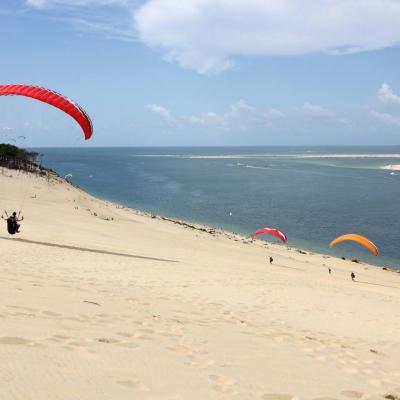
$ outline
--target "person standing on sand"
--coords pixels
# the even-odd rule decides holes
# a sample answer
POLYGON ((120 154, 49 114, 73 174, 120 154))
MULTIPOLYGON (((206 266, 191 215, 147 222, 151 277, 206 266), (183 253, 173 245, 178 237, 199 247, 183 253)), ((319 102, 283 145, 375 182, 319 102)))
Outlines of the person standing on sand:
POLYGON ((354 272, 351 272, 351 278, 353 282, 355 280, 355 276, 354 272))
POLYGON ((273 262, 273 258, 271 257, 269 257, 269 261, 271 265, 273 262))
POLYGON ((328 269, 329 274, 331 274, 331 268, 329 266, 328 269))

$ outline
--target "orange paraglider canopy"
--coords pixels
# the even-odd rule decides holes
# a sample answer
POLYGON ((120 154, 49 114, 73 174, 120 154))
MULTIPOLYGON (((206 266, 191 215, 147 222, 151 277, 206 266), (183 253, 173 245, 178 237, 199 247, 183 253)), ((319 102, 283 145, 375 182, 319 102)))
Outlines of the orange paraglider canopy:
POLYGON ((363 236, 358 234, 346 234, 341 236, 340 236, 333 240, 329 245, 329 247, 332 247, 341 242, 351 240, 349 241, 354 241, 364 246, 370 250, 377 257, 379 253, 378 249, 370 240, 363 236))

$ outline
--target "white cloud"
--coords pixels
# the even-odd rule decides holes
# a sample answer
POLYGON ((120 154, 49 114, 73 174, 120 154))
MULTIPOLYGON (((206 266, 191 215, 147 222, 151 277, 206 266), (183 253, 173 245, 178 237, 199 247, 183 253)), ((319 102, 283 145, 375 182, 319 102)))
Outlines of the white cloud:
POLYGON ((226 120, 226 124, 229 124, 236 128, 238 122, 240 123, 241 129, 246 129, 247 126, 270 126, 273 120, 285 118, 284 113, 274 108, 264 111, 250 105, 241 99, 230 107, 230 111, 224 114, 224 119, 226 120))
POLYGON ((146 108, 150 111, 159 115, 166 119, 169 119, 171 116, 170 112, 165 108, 156 104, 151 104, 153 105, 148 105, 146 108))
POLYGON ((301 108, 302 113, 308 117, 317 120, 321 120, 325 122, 340 124, 350 126, 351 122, 347 119, 343 117, 339 116, 332 111, 319 105, 312 104, 307 102, 301 108))
POLYGON ((226 121, 224 117, 225 116, 220 116, 216 113, 211 111, 205 113, 198 116, 183 117, 182 119, 188 123, 192 125, 196 125, 221 128, 227 128, 226 121))
POLYGON ((234 114, 246 113, 255 114, 257 113, 257 109, 255 107, 251 106, 248 104, 242 99, 241 98, 238 102, 232 105, 231 106, 231 113, 234 114))
POLYGON ((309 103, 305 103, 302 108, 303 113, 308 116, 310 117, 317 118, 332 118, 334 117, 334 113, 332 111, 322 107, 318 105, 316 105, 309 103))
POLYGON ((237 56, 290 56, 314 53, 342 54, 380 49, 400 44, 400 0, 319 0, 315 1, 295 0, 194 0, 187 1, 177 0, 148 0, 133 12, 135 25, 141 40, 147 45, 163 49, 168 60, 176 62, 183 67, 195 70, 201 73, 215 73, 231 68, 234 63, 233 58, 237 56))
POLYGON ((180 124, 177 118, 176 118, 171 114, 169 110, 159 105, 155 104, 151 104, 151 105, 146 106, 146 109, 162 118, 168 125, 173 126, 179 126, 180 124))
MULTIPOLYGON (((379 101, 386 104, 395 104, 400 105, 400 96, 394 93, 393 89, 387 83, 383 83, 379 89, 377 95, 379 101)), ((389 126, 400 127, 400 116, 393 115, 387 112, 382 112, 374 110, 370 110, 370 115, 376 119, 389 126)))
POLYGON ((372 116, 377 119, 381 121, 386 125, 400 127, 400 117, 393 116, 392 114, 387 113, 383 113, 372 110, 371 113, 372 116))
POLYGON ((395 94, 392 89, 388 84, 384 83, 384 85, 383 83, 378 91, 378 98, 380 101, 385 103, 400 104, 400 96, 395 94))
POLYGON ((168 125, 176 127, 198 126, 209 127, 226 130, 233 130, 237 129, 244 130, 257 127, 266 127, 271 125, 274 120, 285 118, 285 114, 277 109, 272 108, 266 111, 262 110, 250 105, 243 100, 240 100, 230 106, 228 111, 220 114, 210 111, 199 115, 183 116, 178 116, 172 115, 170 111, 164 107, 154 104, 146 106, 146 109, 156 114, 164 120, 168 125))
POLYGON ((284 113, 279 110, 272 108, 266 112, 266 116, 272 119, 279 119, 284 118, 286 117, 284 113))

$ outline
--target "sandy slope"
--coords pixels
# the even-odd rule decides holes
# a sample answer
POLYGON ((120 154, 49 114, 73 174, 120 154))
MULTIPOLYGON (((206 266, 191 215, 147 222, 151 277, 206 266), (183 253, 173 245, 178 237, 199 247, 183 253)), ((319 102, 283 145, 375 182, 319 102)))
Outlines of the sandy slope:
POLYGON ((97 200, 65 183, 48 182, 42 178, 19 176, 6 172, 8 176, 0 175, 0 207, 11 209, 25 196, 24 209, 25 220, 18 238, 39 242, 65 245, 144 257, 126 257, 18 241, 3 229, 0 236, 0 399, 97 399, 259 399, 270 400, 311 399, 382 399, 389 394, 400 396, 400 274, 320 255, 302 254, 282 246, 264 245, 260 242, 250 244, 238 236, 229 238, 223 233, 210 234, 144 215, 97 200), (350 270, 355 271, 359 282, 350 282, 350 270), (275 265, 267 265, 266 257, 274 256, 275 265), (332 275, 327 274, 327 266, 332 268, 332 275))

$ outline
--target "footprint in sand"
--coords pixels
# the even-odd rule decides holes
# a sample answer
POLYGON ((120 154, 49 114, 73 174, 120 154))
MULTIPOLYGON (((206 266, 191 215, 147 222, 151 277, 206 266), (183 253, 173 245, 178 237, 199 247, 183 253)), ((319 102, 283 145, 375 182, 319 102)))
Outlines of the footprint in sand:
POLYGON ((260 398, 263 400, 294 400, 298 399, 294 396, 289 394, 265 394, 260 398))
POLYGON ((189 355, 193 353, 193 350, 190 348, 186 346, 180 345, 175 345, 173 346, 167 347, 168 350, 189 355))
POLYGON ((355 399, 359 399, 363 397, 364 393, 356 391, 349 390, 345 390, 341 392, 341 396, 342 395, 346 397, 355 399))
POLYGON ((32 343, 30 342, 32 341, 19 337, 1 337, 0 340, 0 344, 20 345, 24 345, 32 343))
POLYGON ((391 400, 400 400, 400 396, 395 395, 391 394, 387 394, 383 397, 386 399, 391 400))
POLYGON ((215 390, 229 396, 237 395, 238 393, 238 391, 231 387, 227 386, 215 386, 215 390))
POLYGON ((371 369, 367 368, 366 369, 362 369, 360 372, 366 375, 373 375, 374 373, 375 372, 371 369))
POLYGON ((156 332, 152 329, 141 329, 140 331, 144 333, 150 334, 154 334, 156 332))
POLYGON ((232 386, 237 382, 234 378, 228 376, 218 375, 209 375, 210 380, 214 382, 215 384, 214 389, 219 392, 223 393, 226 395, 235 395, 239 392, 232 386))
POLYGON ((135 389, 139 391, 146 392, 150 392, 150 390, 147 386, 140 382, 136 381, 126 380, 128 381, 119 381, 118 383, 123 386, 130 388, 135 389))
POLYGON ((67 336, 61 335, 53 335, 52 337, 48 338, 48 340, 57 341, 64 341, 69 340, 74 338, 72 338, 67 336))
POLYGON ((62 315, 60 314, 55 312, 49 311, 42 311, 42 314, 47 316, 54 317, 59 317, 62 315))
POLYGON ((357 374, 361 372, 356 368, 345 368, 344 371, 345 372, 349 374, 357 374))
POLYGON ((74 340, 75 341, 71 341, 66 344, 69 346, 82 347, 86 347, 90 346, 90 343, 84 341, 74 340))
POLYGON ((378 387, 382 385, 382 381, 379 379, 373 378, 375 379, 370 379, 366 382, 370 385, 373 386, 378 387))
POLYGON ((193 366, 201 369, 206 368, 214 364, 214 361, 206 357, 196 356, 192 357, 191 358, 192 361, 191 364, 193 366))
POLYGON ((211 380, 217 384, 220 385, 232 385, 236 383, 236 380, 233 378, 228 376, 218 375, 209 375, 210 380, 211 380))
POLYGON ((131 348, 137 348, 140 346, 136 344, 131 342, 120 342, 122 343, 118 343, 117 345, 122 347, 131 348))
POLYGON ((150 340, 153 338, 150 336, 140 332, 135 332, 137 333, 134 333, 132 337, 136 339, 146 340, 150 340))
POLYGON ((337 400, 336 398, 328 397, 319 397, 317 398, 312 399, 314 400, 337 400))
POLYGON ((105 338, 98 338, 96 339, 98 342, 110 344, 118 343, 119 341, 115 339, 105 338))
POLYGON ((165 332, 160 332, 159 335, 167 337, 176 337, 177 335, 175 333, 165 332))
POLYGON ((391 397, 395 399, 393 400, 400 400, 400 387, 399 387, 395 388, 395 389, 397 393, 398 391, 399 395, 388 394, 384 397, 387 398, 389 397, 387 396, 393 396, 391 397))
POLYGON ((305 348, 301 348, 301 351, 305 353, 314 353, 314 349, 307 347, 303 347, 305 348))
POLYGON ((124 332, 118 332, 117 335, 127 338, 130 338, 134 336, 134 333, 124 332))

